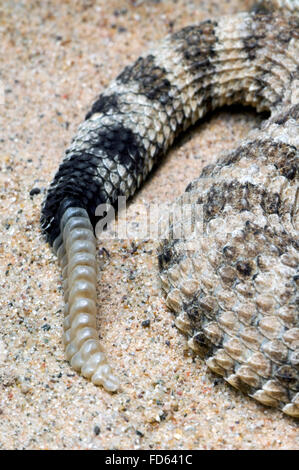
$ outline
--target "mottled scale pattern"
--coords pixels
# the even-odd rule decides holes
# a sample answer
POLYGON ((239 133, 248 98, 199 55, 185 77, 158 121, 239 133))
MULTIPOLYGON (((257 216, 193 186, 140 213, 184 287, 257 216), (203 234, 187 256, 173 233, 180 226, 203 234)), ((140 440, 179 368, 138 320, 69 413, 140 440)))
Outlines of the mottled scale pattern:
POLYGON ((124 69, 96 100, 70 145, 49 189, 42 208, 41 222, 43 233, 58 255, 63 271, 66 304, 65 341, 67 358, 73 367, 84 376, 112 391, 117 389, 118 383, 107 362, 95 331, 96 271, 95 237, 92 230, 97 222, 96 208, 103 203, 115 204, 118 196, 131 197, 172 144, 177 135, 210 111, 222 106, 237 103, 251 106, 270 115, 259 130, 253 131, 239 147, 205 168, 199 178, 189 184, 184 194, 175 202, 164 227, 158 253, 161 282, 167 305, 174 311, 176 326, 187 335, 189 346, 203 357, 212 371, 223 376, 226 381, 263 404, 280 408, 289 416, 299 417, 298 237, 299 55, 299 0, 277 0, 265 2, 253 11, 205 21, 197 25, 189 26, 169 36, 155 48, 124 69))
MULTIPOLYGON (((251 139, 245 142, 235 151, 204 170, 200 178, 191 183, 170 214, 170 227, 165 240, 161 243, 159 257, 162 285, 165 292, 167 305, 176 313, 176 326, 189 336, 189 346, 204 357, 208 357, 207 364, 214 372, 223 376, 231 385, 244 391, 266 405, 279 406, 287 413, 297 415, 299 377, 298 372, 299 359, 298 296, 298 208, 298 182, 294 174, 297 170, 298 157, 295 145, 298 140, 296 125, 288 113, 288 120, 279 125, 288 136, 288 145, 276 134, 278 117, 251 139), (184 234, 190 213, 195 215, 191 233, 184 234)), ((299 120, 299 107, 295 107, 292 114, 299 120)))

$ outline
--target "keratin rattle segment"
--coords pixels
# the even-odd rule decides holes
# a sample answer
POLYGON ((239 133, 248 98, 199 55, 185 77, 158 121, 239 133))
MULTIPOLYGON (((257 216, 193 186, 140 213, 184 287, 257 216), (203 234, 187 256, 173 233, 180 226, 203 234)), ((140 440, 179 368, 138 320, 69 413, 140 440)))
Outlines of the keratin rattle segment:
POLYGON ((100 344, 96 327, 96 288, 97 278, 96 239, 87 213, 84 209, 70 207, 64 213, 60 225, 61 235, 54 241, 54 245, 62 271, 64 281, 65 303, 64 336, 64 342, 66 350, 66 357, 73 368, 96 385, 103 385, 105 389, 112 392, 117 390, 119 383, 107 361, 106 356, 100 344))

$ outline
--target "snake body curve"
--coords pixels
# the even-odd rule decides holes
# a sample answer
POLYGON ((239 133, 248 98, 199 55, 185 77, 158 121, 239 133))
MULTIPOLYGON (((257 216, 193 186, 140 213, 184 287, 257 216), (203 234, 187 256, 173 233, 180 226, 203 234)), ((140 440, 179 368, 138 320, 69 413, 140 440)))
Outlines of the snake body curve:
POLYGON ((210 369, 224 377, 227 382, 264 404, 277 407, 290 416, 299 417, 299 395, 298 252, 298 218, 299 34, 298 2, 276 0, 275 10, 242 13, 189 26, 167 37, 157 48, 127 67, 96 100, 71 143, 48 191, 42 207, 41 223, 42 231, 58 256, 64 280, 65 300, 64 340, 67 358, 73 368, 97 385, 102 384, 109 392, 118 389, 118 380, 112 372, 98 338, 96 327, 96 289, 97 275, 95 227, 97 221, 96 208, 103 203, 115 204, 118 196, 131 197, 171 145, 177 135, 215 108, 236 103, 253 106, 259 111, 268 111, 270 116, 261 129, 254 133, 234 151, 205 168, 199 178, 190 183, 175 207, 191 206, 192 210, 200 208, 200 218, 191 219, 192 228, 200 224, 201 234, 193 230, 189 239, 176 237, 177 230, 187 226, 186 215, 177 216, 174 209, 170 214, 170 222, 159 248, 159 261, 161 281, 167 304, 175 313, 177 327, 187 335, 189 346, 204 357, 210 369))

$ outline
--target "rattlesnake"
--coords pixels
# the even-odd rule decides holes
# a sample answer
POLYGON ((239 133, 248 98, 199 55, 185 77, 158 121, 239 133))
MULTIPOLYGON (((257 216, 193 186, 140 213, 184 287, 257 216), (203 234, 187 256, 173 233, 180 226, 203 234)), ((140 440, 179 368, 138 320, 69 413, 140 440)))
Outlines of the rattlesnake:
POLYGON ((277 407, 290 416, 299 417, 299 348, 298 301, 296 286, 298 279, 298 213, 299 35, 298 0, 277 1, 252 11, 206 21, 183 29, 167 37, 156 49, 141 57, 132 66, 127 66, 94 103, 68 149, 43 202, 41 220, 42 230, 57 255, 63 271, 65 298, 64 342, 66 346, 66 356, 72 367, 95 384, 102 384, 109 392, 118 389, 118 381, 107 362, 96 332, 96 244, 94 230, 97 220, 95 209, 102 203, 115 204, 118 196, 131 197, 173 142, 176 136, 211 110, 224 105, 242 103, 270 113, 270 118, 235 150, 204 169, 200 177, 188 185, 185 194, 177 201, 176 208, 188 203, 192 210, 201 208, 201 219, 192 216, 191 227, 201 227, 201 234, 192 231, 189 239, 176 237, 177 229, 184 229, 189 221, 183 213, 179 218, 175 208, 170 212, 170 221, 159 247, 159 261, 161 281, 167 304, 176 314, 175 324, 189 337, 188 345, 205 358, 210 369, 224 377, 227 382, 264 404, 277 407))

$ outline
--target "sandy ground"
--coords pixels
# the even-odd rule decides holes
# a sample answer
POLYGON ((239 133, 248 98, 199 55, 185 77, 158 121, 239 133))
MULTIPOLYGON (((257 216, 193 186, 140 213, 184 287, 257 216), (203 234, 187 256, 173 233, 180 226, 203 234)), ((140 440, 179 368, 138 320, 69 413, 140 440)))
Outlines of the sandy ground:
MULTIPOLYGON (((63 302, 60 272, 56 259, 41 237, 39 226, 40 207, 45 191, 57 168, 64 150, 94 99, 125 65, 137 58, 140 53, 171 31, 215 15, 227 14, 246 9, 252 1, 230 0, 219 3, 206 0, 131 1, 107 0, 24 2, 2 0, 0 8, 0 45, 2 60, 0 71, 1 240, 0 247, 1 270, 0 279, 0 449, 299 449, 298 423, 275 410, 265 408, 232 389, 209 372, 201 360, 193 357, 186 349, 184 337, 174 328, 173 319, 160 294, 154 242, 141 240, 134 244, 129 240, 104 242, 109 253, 98 288, 98 318, 100 335, 121 380, 121 391, 112 395, 86 381, 71 370, 64 358, 62 339, 63 302)), ((191 179, 198 175, 202 166, 216 158, 222 151, 233 148, 261 119, 252 111, 226 109, 215 113, 180 140, 135 199, 134 203, 169 202, 181 193, 191 179)), ((130 219, 139 224, 138 209, 133 204, 130 219)))

